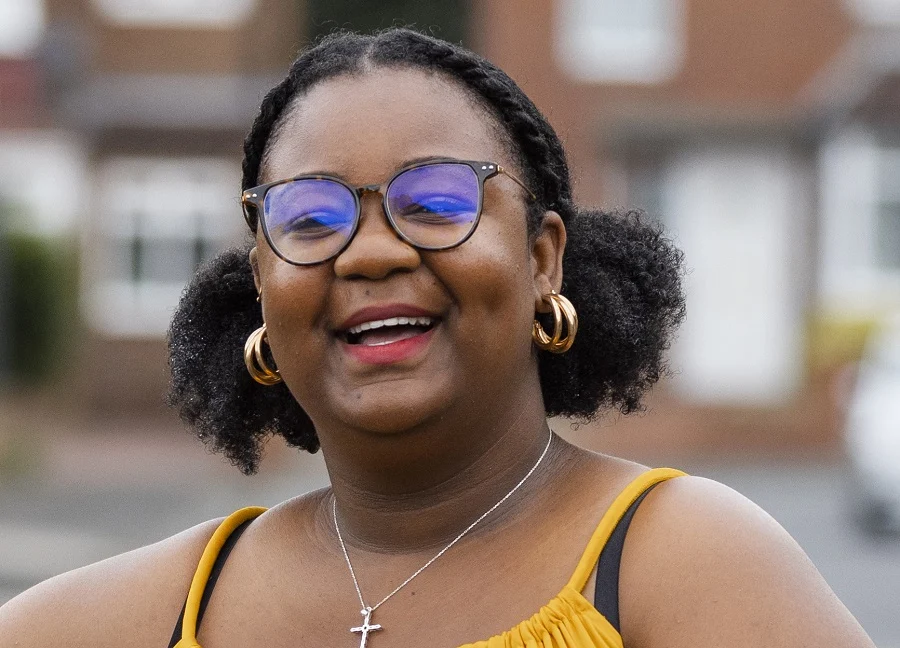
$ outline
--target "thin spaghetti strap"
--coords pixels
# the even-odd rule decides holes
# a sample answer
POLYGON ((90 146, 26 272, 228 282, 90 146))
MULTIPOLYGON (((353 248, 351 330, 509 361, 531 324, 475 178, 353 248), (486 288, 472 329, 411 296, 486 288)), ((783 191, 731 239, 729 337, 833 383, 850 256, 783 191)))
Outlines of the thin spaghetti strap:
POLYGON ((175 644, 175 648, 200 648, 196 636, 199 611, 205 590, 217 558, 224 545, 233 532, 244 523, 257 517, 268 510, 262 507, 247 507, 234 512, 221 523, 207 543, 192 580, 182 616, 181 639, 175 644))
POLYGON ((582 592, 596 564, 603 549, 617 525, 619 521, 633 503, 649 488, 663 481, 685 475, 682 471, 669 468, 656 468, 641 474, 625 487, 613 502, 601 519, 584 552, 568 584, 575 591, 582 592))
MULTIPOLYGON (((242 534, 253 521, 253 519, 249 519, 240 524, 229 536, 223 545, 216 559, 206 584, 198 611, 195 635, 198 633, 204 614, 215 588, 217 581, 232 550, 242 534)), ((168 648, 175 648, 181 640, 187 601, 185 601, 172 634, 168 648)))

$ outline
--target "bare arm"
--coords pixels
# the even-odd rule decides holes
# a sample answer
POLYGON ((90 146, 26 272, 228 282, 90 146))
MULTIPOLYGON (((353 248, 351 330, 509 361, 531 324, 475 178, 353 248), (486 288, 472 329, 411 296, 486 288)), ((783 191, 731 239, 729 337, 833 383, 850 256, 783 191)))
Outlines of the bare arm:
POLYGON ((212 520, 155 544, 55 577, 34 587, 0 607, 0 648, 96 648, 130 646, 166 646, 186 596, 193 573, 205 545, 220 520, 212 520))
POLYGON ((778 523, 753 503, 727 487, 709 480, 691 477, 675 479, 660 486, 649 495, 635 517, 624 549, 620 584, 623 638, 627 648, 670 648, 706 646, 721 648, 800 648, 875 648, 873 643, 824 580, 803 551, 778 523))

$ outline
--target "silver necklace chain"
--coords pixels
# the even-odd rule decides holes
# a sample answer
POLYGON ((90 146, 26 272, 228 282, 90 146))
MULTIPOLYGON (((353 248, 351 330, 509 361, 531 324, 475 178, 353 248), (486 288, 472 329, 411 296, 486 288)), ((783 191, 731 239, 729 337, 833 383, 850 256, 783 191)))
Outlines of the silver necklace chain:
POLYGON ((511 490, 467 527, 433 557, 392 591, 373 606, 367 606, 364 601, 360 586, 345 545, 338 523, 336 511, 336 499, 333 499, 332 510, 334 524, 345 560, 348 567, 362 608, 361 614, 366 616, 366 625, 371 614, 408 584, 443 555, 475 527, 498 508, 508 499, 527 481, 540 465, 547 454, 553 439, 552 429, 550 436, 544 449, 537 461, 525 475, 511 490))

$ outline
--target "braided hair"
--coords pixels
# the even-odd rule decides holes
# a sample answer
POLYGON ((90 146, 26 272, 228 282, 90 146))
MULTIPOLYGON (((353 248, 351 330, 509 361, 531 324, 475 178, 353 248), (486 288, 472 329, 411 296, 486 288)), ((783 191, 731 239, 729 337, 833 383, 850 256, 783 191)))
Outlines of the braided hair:
MULTIPOLYGON (((642 396, 667 370, 663 355, 684 315, 684 298, 681 285, 682 256, 657 225, 638 212, 619 213, 581 209, 573 204, 570 174, 561 141, 543 115, 510 77, 491 63, 464 48, 408 29, 395 28, 369 36, 346 31, 332 34, 298 56, 285 79, 267 94, 244 144, 242 189, 256 186, 267 154, 294 106, 314 85, 343 74, 360 74, 371 68, 410 67, 436 73, 455 83, 496 120, 500 136, 537 199, 528 210, 529 232, 538 232, 545 209, 558 212, 569 236, 563 262, 563 291, 578 311, 580 323, 577 341, 567 354, 540 353, 539 371, 546 414, 590 420, 603 410, 616 409, 626 414, 640 409, 642 396)), ((201 268, 186 289, 169 331, 171 386, 168 400, 198 435, 249 475, 257 469, 264 439, 278 433, 291 445, 314 452, 320 447, 312 422, 283 383, 269 388, 256 384, 245 370, 242 353, 244 341, 262 322, 246 246, 229 250, 201 268)), ((251 213, 250 224, 254 232, 258 223, 251 213)))

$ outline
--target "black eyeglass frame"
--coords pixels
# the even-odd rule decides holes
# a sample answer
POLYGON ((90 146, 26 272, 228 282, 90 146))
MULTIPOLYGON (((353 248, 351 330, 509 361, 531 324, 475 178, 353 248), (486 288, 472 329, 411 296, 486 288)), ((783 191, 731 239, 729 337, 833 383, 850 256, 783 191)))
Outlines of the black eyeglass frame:
POLYGON ((382 197, 382 207, 391 227, 400 239, 417 249, 431 251, 451 249, 462 244, 472 236, 480 221, 483 206, 485 181, 500 174, 506 175, 526 191, 530 202, 536 201, 537 197, 521 180, 497 163, 485 161, 462 160, 447 158, 429 160, 406 166, 398 170, 384 183, 354 186, 337 177, 321 174, 306 174, 267 183, 245 190, 242 195, 241 201, 244 217, 249 227, 254 230, 251 208, 255 213, 257 225, 262 227, 264 236, 269 246, 279 258, 290 264, 298 266, 310 266, 326 262, 341 254, 351 243, 357 232, 361 218, 361 197, 368 193, 380 193, 382 197), (309 262, 299 262, 287 258, 272 241, 264 215, 264 202, 266 194, 272 187, 300 180, 326 180, 334 182, 347 188, 353 196, 355 204, 355 217, 352 229, 346 240, 336 252, 322 260, 309 262), (392 183, 402 174, 413 169, 441 164, 462 164, 472 169, 478 180, 478 203, 476 215, 469 230, 461 240, 452 244, 440 246, 426 246, 418 244, 409 239, 400 229, 394 219, 387 202, 387 193, 392 183))

